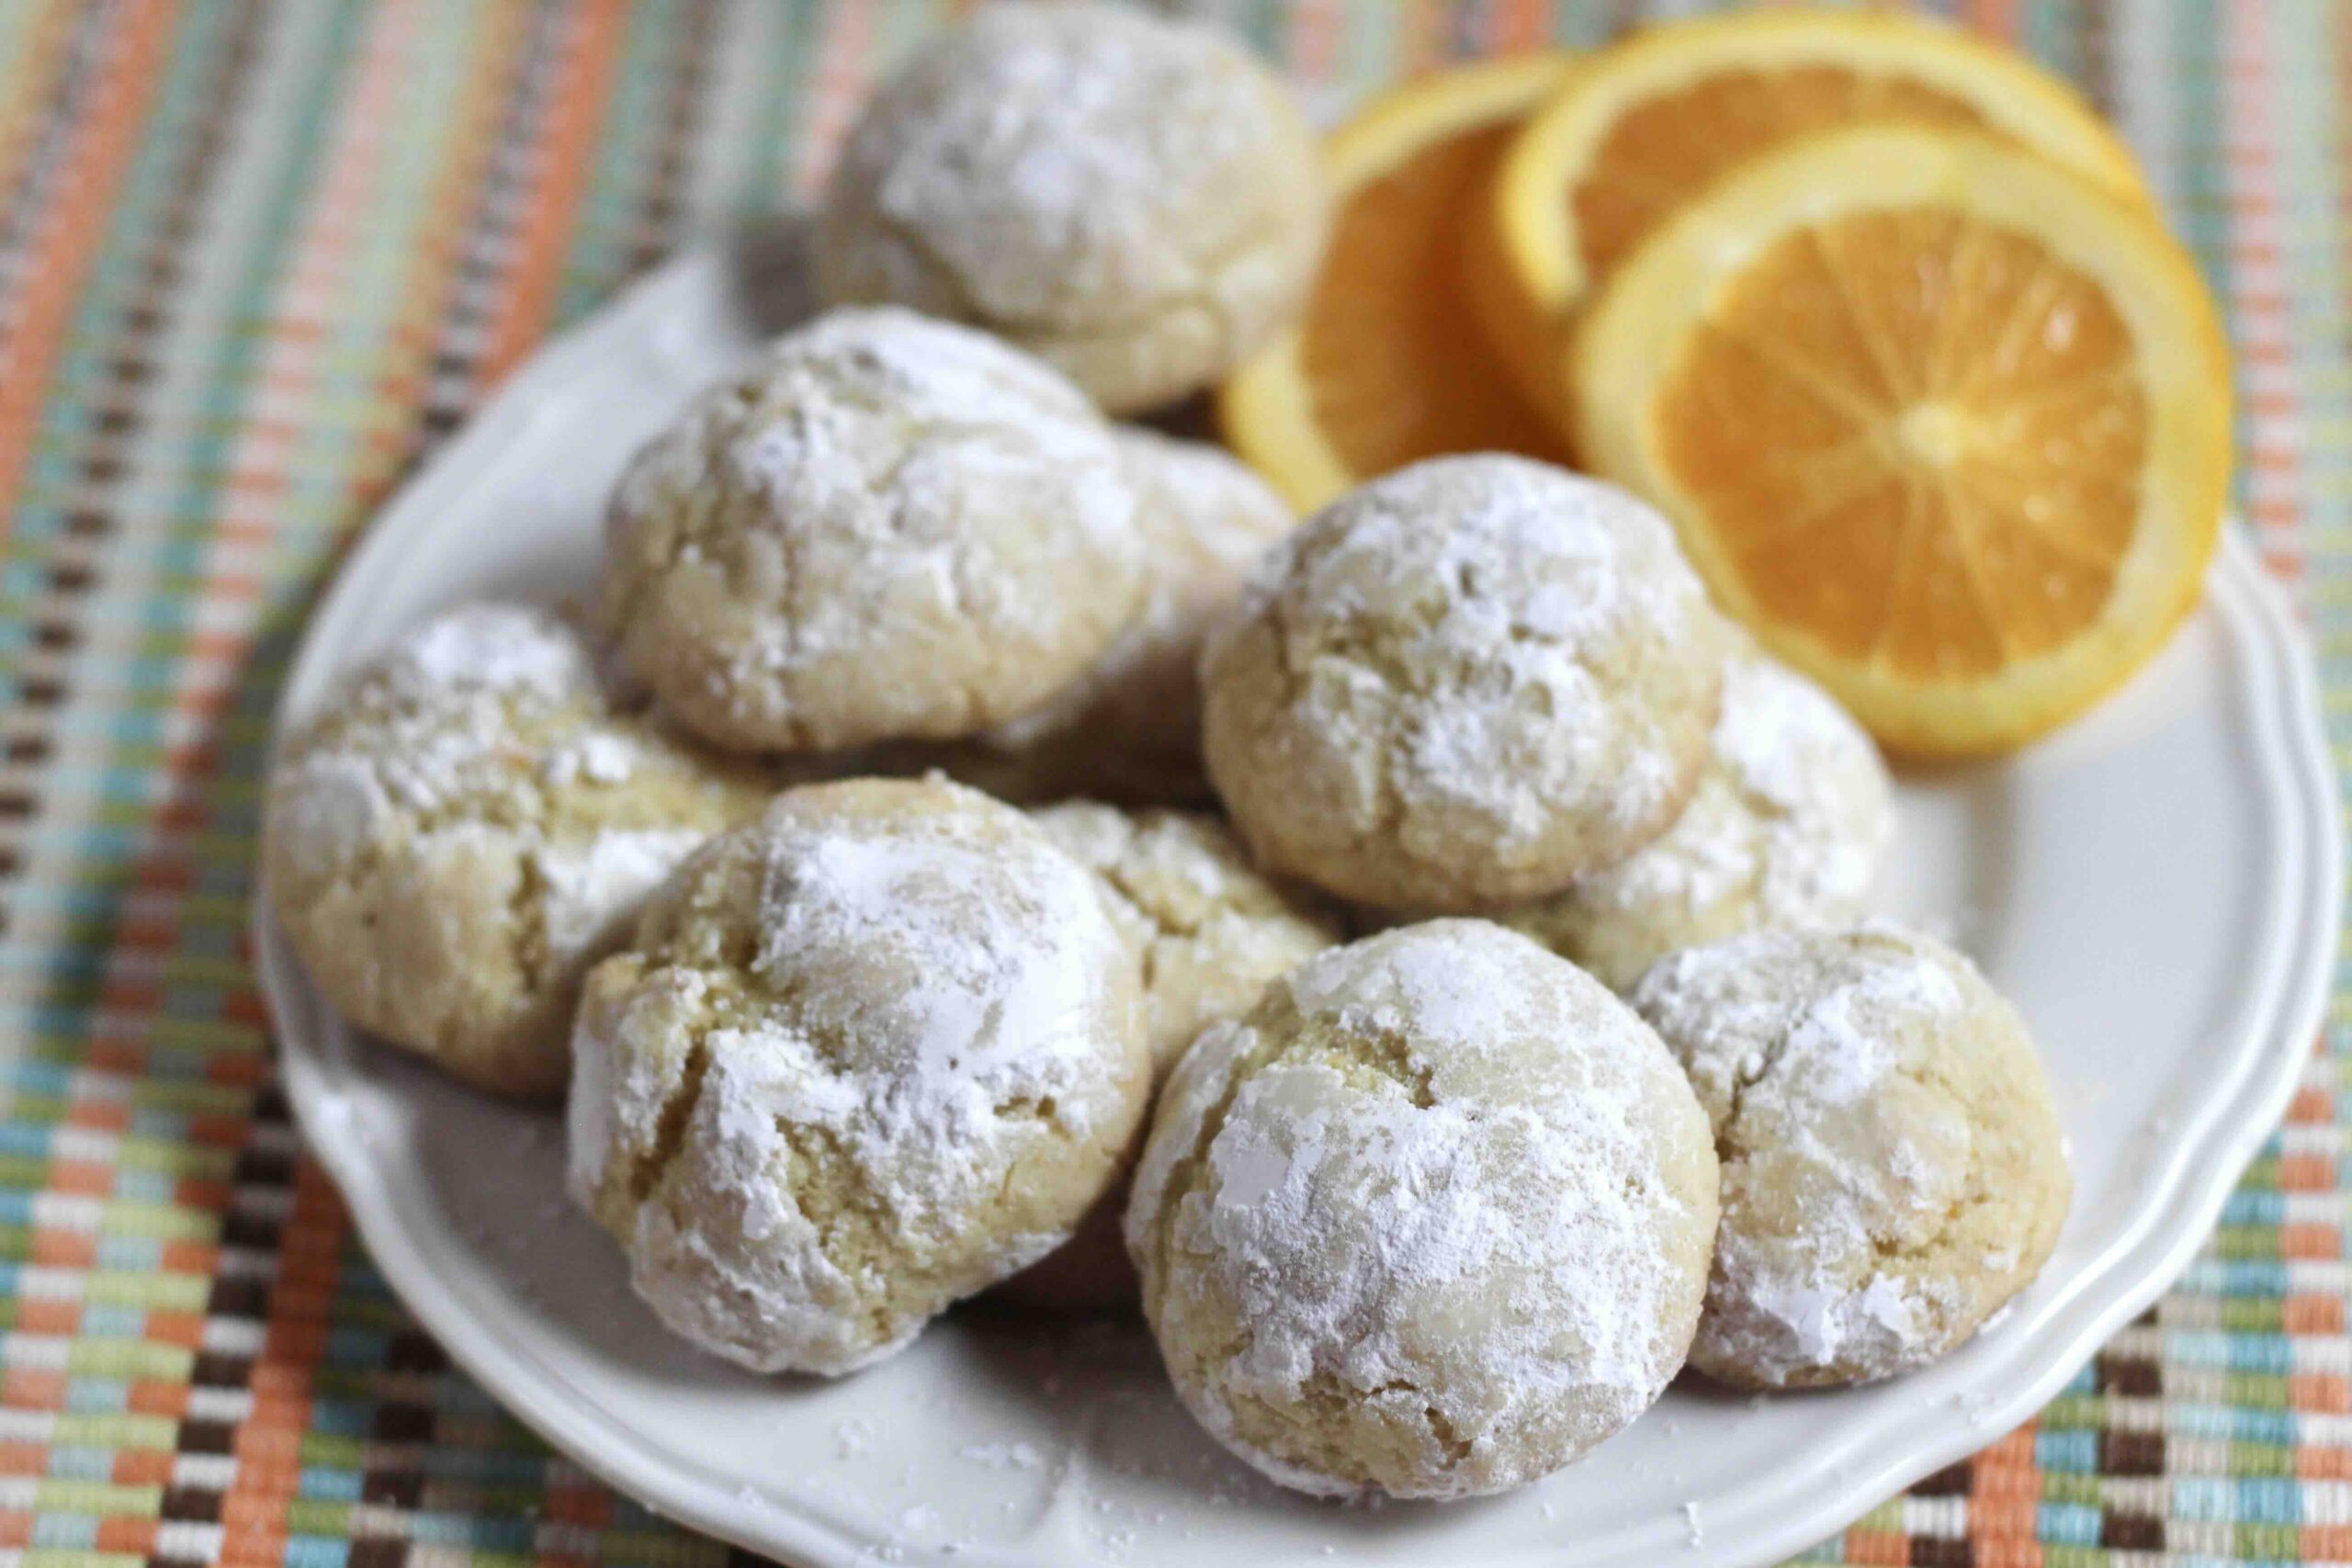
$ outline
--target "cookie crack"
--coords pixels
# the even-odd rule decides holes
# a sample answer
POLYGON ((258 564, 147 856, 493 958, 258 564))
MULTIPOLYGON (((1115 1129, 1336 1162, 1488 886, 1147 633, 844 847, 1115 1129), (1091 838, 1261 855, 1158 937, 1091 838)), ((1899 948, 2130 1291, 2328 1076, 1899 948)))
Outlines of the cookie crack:
POLYGON ((660 1110, 651 1144, 630 1163, 627 1186, 633 1201, 641 1204, 648 1199, 682 1150, 689 1123, 698 1105, 711 1060, 707 1036, 697 1038, 690 1048, 677 1084, 660 1110))

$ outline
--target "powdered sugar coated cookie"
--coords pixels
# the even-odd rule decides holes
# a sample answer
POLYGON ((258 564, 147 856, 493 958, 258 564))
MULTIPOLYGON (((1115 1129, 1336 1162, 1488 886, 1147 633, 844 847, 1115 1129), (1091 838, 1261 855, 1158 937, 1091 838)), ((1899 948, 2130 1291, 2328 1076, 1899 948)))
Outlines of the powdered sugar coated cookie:
POLYGON ((681 722, 715 743, 741 750, 839 750, 892 739, 945 739, 976 733, 1038 705, 1101 658, 1140 604, 1144 572, 1134 487, 1107 426, 1064 378, 1018 350, 976 332, 894 310, 837 310, 775 342, 752 369, 707 392, 631 460, 610 502, 599 612, 627 666, 681 722))
POLYGON ((987 328, 1057 365, 1114 414, 1171 401, 1216 380, 1290 316, 1305 293, 1323 236, 1327 202, 1313 136, 1279 78, 1236 43, 1204 24, 1156 17, 1122 6, 994 4, 922 47, 874 93, 849 135, 828 191, 819 234, 820 286, 833 302, 897 303, 987 328))
POLYGON ((422 626, 352 677, 311 720, 288 736, 269 781, 263 848, 265 880, 273 907, 315 983, 352 1021, 477 1085, 518 1095, 554 1092, 565 1081, 569 1013, 586 968, 622 937, 642 897, 711 832, 754 812, 769 792, 757 774, 711 757, 612 701, 585 643, 558 617, 520 604, 480 604, 454 610, 422 626))
POLYGON ((1144 1282, 1144 1304, 1180 1396, 1218 1440, 1280 1483, 1315 1493, 1444 1498, 1498 1491, 1533 1480, 1577 1458, 1647 1408, 1680 1366, 1698 1313, 1715 1224, 1715 1168, 1703 1113, 1657 1037, 1605 987, 1527 939, 1481 920, 1442 920, 1389 932, 1320 954, 1276 983, 1243 1020, 1209 1029, 1179 1065, 1157 1111, 1127 1214, 1126 1239, 1144 1282))
POLYGON ((842 1373, 899 1349, 945 1306, 1021 1269, 1061 1243, 1119 1171, 1143 1112, 1150 1081, 1136 956, 1113 923, 1093 880, 1015 810, 945 781, 860 780, 798 789, 698 853, 650 905, 633 943, 591 975, 576 1026, 569 1128, 571 1190, 626 1248, 635 1288, 670 1327, 704 1348, 755 1370, 842 1373))
POLYGON ((1266 559, 1238 611, 1212 632, 1204 658, 1204 742, 1212 780, 1261 862, 1359 901, 1389 908, 1468 911, 1552 894, 1584 874, 1621 860, 1666 829, 1690 797, 1705 758, 1729 636, 1658 514, 1623 491, 1528 459, 1484 455, 1424 461, 1360 488, 1306 523, 1266 559))
POLYGON ((1634 987, 1633 1001, 1682 1062, 1712 1121, 1722 1162, 1723 1225, 1692 1363, 1727 1382, 1763 1389, 1871 1382, 1917 1367, 1954 1349, 2031 1280, 2054 1247, 2072 1190, 2046 1079, 2020 1018, 1965 958, 1927 937, 1873 925, 1854 931, 1755 932, 1662 959, 1634 987))

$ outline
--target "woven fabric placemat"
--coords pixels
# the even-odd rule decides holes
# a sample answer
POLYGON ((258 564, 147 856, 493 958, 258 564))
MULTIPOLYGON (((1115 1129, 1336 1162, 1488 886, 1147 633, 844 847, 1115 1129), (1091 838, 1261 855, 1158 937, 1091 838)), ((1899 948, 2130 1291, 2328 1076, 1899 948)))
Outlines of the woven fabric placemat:
MULTIPOLYGON (((694 235, 814 186, 865 86, 943 8, 909 0, 6 0, 0 37, 0 1564, 208 1562, 361 1568, 492 1562, 704 1563, 727 1555, 618 1499, 540 1446, 454 1371, 387 1292, 288 1124, 243 937, 266 719, 288 649, 335 559, 390 490, 532 347, 694 235)), ((2352 1342, 2345 1328, 2342 1033, 2332 1029, 2289 1116, 2178 1290, 2110 1345, 2031 1426, 1877 1508, 1811 1561, 1917 1564, 2352 1562, 2352 1342)), ((2228 309, 2241 377, 2240 513, 2320 637, 2333 732, 2352 710, 2352 349, 2346 328, 2352 7, 2320 0, 1974 0, 1941 9, 2074 76, 2119 121, 2228 309)), ((1259 0, 1214 7, 1295 73, 1320 113, 1444 58, 1600 39, 1646 14, 1644 5, 1259 0)))

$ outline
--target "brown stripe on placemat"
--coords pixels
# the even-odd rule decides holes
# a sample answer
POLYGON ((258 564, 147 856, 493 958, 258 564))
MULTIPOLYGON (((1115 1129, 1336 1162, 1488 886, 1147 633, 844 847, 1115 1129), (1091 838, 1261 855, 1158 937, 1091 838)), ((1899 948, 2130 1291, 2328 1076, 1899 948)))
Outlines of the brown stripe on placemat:
POLYGON ((2094 1363, 2095 1384, 2100 1393, 2139 1397, 2155 1396, 2162 1393, 2162 1369, 2157 1361, 2150 1358, 2109 1349, 2099 1353, 2094 1363))
POLYGON ((545 3, 534 6, 515 54, 519 69, 504 89, 494 129, 485 140, 484 169, 459 243, 427 362, 429 368, 401 462, 384 489, 388 494, 428 453, 460 424, 475 401, 502 275, 513 264, 516 229, 536 176, 531 157, 560 65, 560 30, 567 21, 562 6, 545 3))
POLYGON ((150 1568, 189 1568, 216 1560, 221 1549, 224 1498, 236 1479, 239 1428, 253 1409, 254 1350, 266 1343, 282 1222, 292 1200, 294 1136, 284 1099, 273 1084, 257 1092, 235 1157, 222 1217, 222 1240, 188 1381, 187 1404, 175 1433, 173 1466, 159 1502, 159 1532, 150 1568))
POLYGON ((2109 1550, 2146 1552, 2162 1552, 2166 1545, 2166 1527, 2165 1519, 2143 1514, 2107 1509, 2102 1512, 2099 1545, 2109 1550))
POLYGON ((1973 1543, 1965 1537, 1914 1536, 1908 1540, 1908 1562, 1915 1568, 1974 1568, 1976 1559, 1973 1543))
POLYGON ((2165 1474, 2167 1467, 2167 1445, 2164 1432, 2109 1429, 2099 1434, 2099 1471, 2104 1474, 2129 1476, 2154 1476, 2165 1474))
POLYGON ((628 268, 632 275, 649 269, 667 255, 674 244, 705 108, 712 97, 710 87, 719 31, 718 0, 692 0, 683 24, 684 35, 662 96, 659 132, 641 198, 642 208, 628 247, 628 268))

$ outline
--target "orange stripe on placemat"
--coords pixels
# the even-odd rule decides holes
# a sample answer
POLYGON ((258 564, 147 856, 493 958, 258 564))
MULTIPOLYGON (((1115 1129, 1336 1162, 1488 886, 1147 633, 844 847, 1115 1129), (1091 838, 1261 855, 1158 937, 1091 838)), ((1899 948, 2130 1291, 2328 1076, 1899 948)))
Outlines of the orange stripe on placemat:
POLYGON ((2335 1225, 2311 1222, 2302 1222, 2281 1225, 2278 1234, 2279 1253, 2283 1258, 2297 1260, 2327 1260, 2342 1257, 2340 1230, 2335 1225))
POLYGON ((71 1337, 78 1332, 83 1306, 82 1301, 22 1297, 17 1303, 16 1331, 29 1335, 71 1337))
POLYGON ((1967 24, 1973 29, 2006 41, 2013 40, 2016 34, 2016 6, 2013 0, 1968 0, 1964 14, 1967 24))
POLYGON ((2036 1423, 2029 1422, 1979 1453, 1971 1465, 1967 1528, 1972 1551, 1979 1568, 1998 1561, 2021 1568, 2039 1565, 2038 1513, 2044 1483, 2035 1455, 2036 1423))
POLYGON ((2287 1394, 2289 1406, 2299 1413, 2341 1416, 2352 1412, 2352 1382, 2337 1373, 2302 1372, 2290 1375, 2287 1380, 2287 1394))
POLYGON ((171 1449, 119 1449, 115 1451, 108 1477, 115 1484, 128 1486, 162 1485, 170 1483, 176 1455, 171 1449))
POLYGON ((0 355, 0 547, 13 533, 14 504, 34 430, 80 289, 106 231, 106 218, 131 156, 144 113, 164 73, 165 45, 177 13, 177 0, 134 6, 118 29, 115 51, 94 94, 95 103, 56 187, 60 194, 39 240, 24 259, 25 294, 18 299, 5 357, 0 355))
POLYGON ((1438 13, 1439 0, 1403 0, 1403 8, 1397 25, 1396 62, 1400 77, 1413 76, 1444 63, 1450 52, 1438 13))
POLYGON ((86 1269, 95 1266, 96 1252, 96 1237, 85 1232, 47 1227, 34 1229, 31 1240, 31 1260, 38 1266, 62 1269, 86 1269))
POLYGON ((616 1516, 613 1494, 585 1478, 570 1483, 551 1477, 543 1502, 543 1517, 551 1522, 582 1526, 598 1529, 609 1528, 616 1516))
POLYGON ((1336 65, 1339 36, 1341 30, 1344 0, 1297 0, 1292 11, 1287 47, 1287 66, 1294 77, 1309 86, 1320 86, 1330 79, 1336 65))
POLYGON ((206 1318, 203 1313, 150 1310, 146 1315, 143 1337, 145 1340, 193 1350, 201 1343, 206 1318))
POLYGON ((1552 6, 1544 0, 1513 0, 1498 7, 1493 29, 1488 41, 1488 53, 1510 54, 1523 52, 1542 46, 1549 40, 1552 6))
POLYGON ((126 1407, 132 1414, 165 1416, 175 1419, 185 1416, 189 1404, 190 1384, 161 1379, 140 1379, 130 1384, 126 1396, 126 1407))
POLYGON ((1886 1565, 1890 1568, 1898 1568, 1910 1562, 1909 1537, 1902 1533, 1857 1528, 1848 1530, 1844 1542, 1844 1555, 1849 1562, 1856 1564, 1886 1565))
POLYGON ((73 1126, 104 1132, 120 1133, 130 1125, 131 1107, 125 1101, 78 1100, 68 1107, 66 1122, 73 1126))
POLYGON ((106 1196, 111 1192, 116 1179, 112 1164, 76 1160, 52 1159, 49 1167, 48 1189, 52 1191, 83 1196, 106 1196))
POLYGON ((2328 1294, 2296 1294, 2286 1297, 2282 1305, 2282 1325, 2290 1335, 2339 1337, 2345 1334, 2346 1321, 2345 1303, 2340 1297, 2328 1294))
POLYGON ((550 94, 551 104, 535 164, 541 173, 514 237, 514 268, 492 327, 479 374, 480 385, 494 385, 540 339, 546 328, 579 206, 588 186, 626 30, 619 0, 590 0, 573 19, 574 35, 550 94))
POLYGON ((2304 1153, 2281 1156, 2277 1165, 2277 1181, 2282 1191, 2333 1191, 2336 1185, 2335 1161, 2325 1155, 2304 1153))
POLYGON ((158 1528, 157 1522, 150 1518, 116 1515, 99 1520, 95 1533, 94 1549, 99 1552, 145 1556, 153 1549, 158 1528))
POLYGON ((796 191, 811 192, 820 189, 850 125, 868 90, 873 68, 873 8, 867 0, 843 0, 831 8, 831 24, 819 49, 793 180, 796 191))
POLYGON ((334 1191, 314 1161, 305 1158, 297 1164, 291 1209, 280 1235, 279 1280, 272 1291, 264 1343, 252 1372, 253 1404, 233 1442, 236 1470, 221 1501, 222 1563, 273 1568, 281 1561, 288 1530, 287 1511, 300 1486, 301 1438, 310 1423, 311 1376, 323 1345, 324 1324, 316 1303, 334 1292, 348 1222, 334 1191))
POLYGON ((0 1407, 21 1410, 59 1410, 63 1404, 67 1381, 65 1374, 52 1371, 18 1367, 0 1371, 0 1407))

